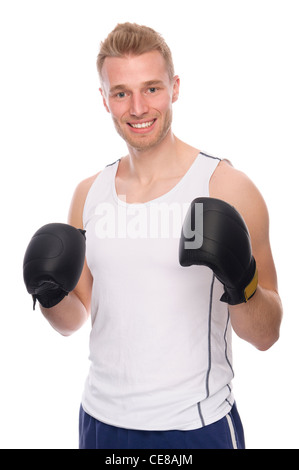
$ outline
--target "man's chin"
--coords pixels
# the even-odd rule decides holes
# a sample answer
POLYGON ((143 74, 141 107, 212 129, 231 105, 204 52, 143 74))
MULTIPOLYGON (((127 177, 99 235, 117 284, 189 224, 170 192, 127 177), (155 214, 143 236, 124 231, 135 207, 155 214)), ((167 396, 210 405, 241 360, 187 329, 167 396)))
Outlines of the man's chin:
POLYGON ((133 138, 122 132, 121 132, 116 128, 119 134, 123 139, 126 143, 128 147, 140 152, 145 152, 153 149, 157 147, 165 138, 170 130, 170 126, 166 129, 165 129, 156 136, 150 135, 134 136, 133 138))

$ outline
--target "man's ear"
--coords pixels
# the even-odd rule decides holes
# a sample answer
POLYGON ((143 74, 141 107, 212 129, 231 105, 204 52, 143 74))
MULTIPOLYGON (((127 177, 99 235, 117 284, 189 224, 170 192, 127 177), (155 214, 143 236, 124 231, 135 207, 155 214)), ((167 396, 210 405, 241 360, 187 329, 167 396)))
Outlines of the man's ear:
POLYGON ((99 88, 99 90, 101 94, 103 99, 103 103, 105 108, 108 113, 110 113, 109 106, 108 108, 107 102, 105 97, 105 93, 103 89, 101 88, 99 88))
POLYGON ((176 102, 177 101, 179 96, 180 80, 179 76, 176 75, 173 80, 173 88, 172 103, 176 102))

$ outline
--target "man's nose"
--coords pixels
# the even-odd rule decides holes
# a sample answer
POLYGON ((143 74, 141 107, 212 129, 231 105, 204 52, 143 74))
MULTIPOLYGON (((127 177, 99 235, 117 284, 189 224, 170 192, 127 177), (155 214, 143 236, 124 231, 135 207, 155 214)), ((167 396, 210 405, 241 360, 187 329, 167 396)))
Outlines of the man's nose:
POLYGON ((131 99, 130 107, 130 111, 131 115, 133 115, 139 117, 149 112, 149 107, 145 96, 142 95, 142 93, 135 93, 137 94, 132 94, 131 99))

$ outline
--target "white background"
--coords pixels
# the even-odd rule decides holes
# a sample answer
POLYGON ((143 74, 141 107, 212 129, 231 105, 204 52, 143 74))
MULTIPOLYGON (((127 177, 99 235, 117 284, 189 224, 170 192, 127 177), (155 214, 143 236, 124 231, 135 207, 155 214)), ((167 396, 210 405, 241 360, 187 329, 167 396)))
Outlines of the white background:
POLYGON ((51 222, 65 222, 74 188, 82 179, 93 174, 126 153, 126 146, 116 134, 109 116, 102 106, 95 63, 100 43, 118 22, 131 21, 148 25, 161 32, 172 49, 177 73, 181 79, 181 95, 174 107, 174 131, 177 136, 202 150, 232 161, 235 166, 249 175, 264 195, 271 216, 271 241, 279 279, 280 292, 284 306, 284 319, 279 342, 266 352, 260 352, 244 342, 234 338, 235 394, 245 430, 248 448, 298 448, 298 286, 297 277, 298 255, 298 178, 297 174, 298 146, 299 73, 298 62, 298 3, 294 0, 158 0, 144 1, 56 0, 0 0, 1 76, 0 95, 1 142, 1 236, 0 385, 0 448, 77 448, 77 429, 79 405, 87 370, 89 323, 72 337, 64 338, 51 329, 38 310, 32 312, 32 303, 23 283, 22 274, 23 255, 31 236, 41 225, 51 222))

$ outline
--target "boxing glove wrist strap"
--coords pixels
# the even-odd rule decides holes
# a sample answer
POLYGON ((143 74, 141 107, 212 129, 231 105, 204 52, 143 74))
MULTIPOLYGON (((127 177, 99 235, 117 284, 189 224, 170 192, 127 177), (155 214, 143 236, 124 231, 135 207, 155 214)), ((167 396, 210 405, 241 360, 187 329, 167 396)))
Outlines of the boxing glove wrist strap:
POLYGON ((244 294, 245 302, 246 302, 253 296, 256 291, 258 283, 258 272, 256 268, 254 276, 251 281, 246 287, 244 290, 244 294))
POLYGON ((59 286, 53 282, 47 281, 42 284, 39 288, 36 293, 32 295, 33 299, 33 310, 35 310, 36 300, 45 308, 50 308, 58 304, 68 293, 68 292, 63 289, 59 286))
POLYGON ((257 288, 258 282, 258 272, 256 268, 255 269, 254 274, 251 280, 244 288, 240 289, 232 288, 224 286, 224 291, 225 291, 220 300, 229 304, 230 305, 236 305, 242 303, 246 303, 255 293, 257 288))

